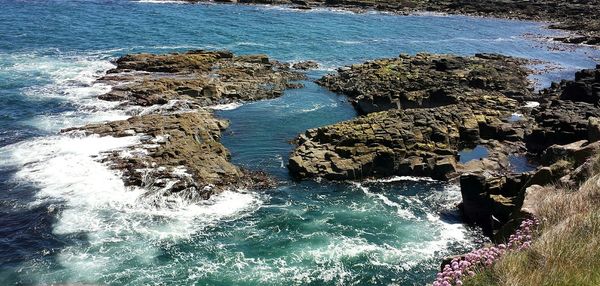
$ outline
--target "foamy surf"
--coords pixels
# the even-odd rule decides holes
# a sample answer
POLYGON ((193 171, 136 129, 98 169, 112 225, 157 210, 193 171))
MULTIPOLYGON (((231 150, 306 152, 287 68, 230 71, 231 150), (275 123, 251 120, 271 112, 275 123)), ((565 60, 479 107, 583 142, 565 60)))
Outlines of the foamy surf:
POLYGON ((527 101, 523 107, 528 108, 535 108, 541 105, 539 104, 541 103, 534 101, 527 101))
MULTIPOLYGON (((252 213, 260 208, 264 199, 260 194, 240 191, 226 191, 197 204, 177 197, 162 198, 169 201, 158 205, 156 198, 148 197, 143 189, 125 187, 118 172, 111 170, 100 162, 103 152, 115 151, 139 144, 139 138, 132 136, 119 138, 91 136, 81 136, 74 133, 36 139, 4 147, 0 151, 0 168, 12 167, 19 169, 12 180, 33 185, 37 190, 30 207, 49 205, 60 206, 53 229, 53 234, 67 237, 85 234, 87 244, 67 246, 55 255, 62 271, 70 274, 73 282, 96 282, 109 273, 115 273, 129 259, 140 259, 150 263, 160 254, 158 245, 168 245, 187 239, 223 221, 235 220, 252 213)), ((52 273, 39 279, 52 281, 52 273)))
POLYGON ((234 102, 236 103, 222 104, 210 106, 209 107, 210 109, 217 110, 234 110, 242 106, 242 104, 240 103, 234 102))
POLYGON ((392 176, 392 177, 377 179, 369 179, 365 181, 368 182, 374 182, 385 183, 400 182, 404 181, 421 182, 435 182, 437 181, 429 177, 425 177, 407 176, 392 176))
POLYGON ((15 77, 27 78, 33 76, 44 79, 45 84, 31 86, 23 90, 23 95, 28 97, 32 100, 47 100, 52 99, 61 101, 73 107, 72 109, 57 113, 40 114, 26 121, 25 124, 34 127, 47 133, 55 133, 64 128, 83 125, 90 123, 125 119, 129 117, 124 112, 114 109, 118 103, 98 100, 97 96, 109 92, 112 87, 106 84, 94 82, 109 69, 115 67, 106 56, 96 55, 63 56, 59 54, 51 56, 42 56, 35 54, 14 54, 12 55, 0 55, 0 59, 6 62, 5 71, 15 77))

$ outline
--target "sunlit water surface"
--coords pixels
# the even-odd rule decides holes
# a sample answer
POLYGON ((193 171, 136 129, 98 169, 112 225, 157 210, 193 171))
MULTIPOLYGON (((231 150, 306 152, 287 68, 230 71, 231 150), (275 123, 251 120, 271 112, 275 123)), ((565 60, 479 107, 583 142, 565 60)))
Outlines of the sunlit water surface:
POLYGON ((267 6, 185 5, 161 1, 0 1, 0 204, 0 285, 70 283, 121 285, 370 285, 420 285, 432 280, 442 257, 462 252, 481 243, 478 233, 463 226, 453 210, 460 197, 458 187, 434 181, 398 178, 360 183, 291 182, 285 166, 292 145, 288 142, 305 129, 352 118, 356 114, 342 96, 332 94, 307 80, 305 89, 291 90, 279 99, 245 104, 234 109, 217 111, 218 115, 232 121, 222 141, 231 150, 234 162, 250 169, 267 171, 281 181, 278 188, 262 192, 229 191, 198 205, 180 201, 177 208, 155 208, 141 197, 142 190, 126 190, 118 175, 93 159, 96 154, 137 143, 137 138, 70 137, 58 134, 59 129, 94 122, 127 118, 123 111, 115 111, 114 105, 95 98, 111 88, 93 81, 113 66, 110 61, 123 54, 135 52, 167 52, 194 49, 229 49, 240 54, 265 53, 276 59, 288 61, 317 60, 322 68, 309 74, 312 80, 343 65, 405 53, 429 52, 468 55, 479 52, 494 52, 539 60, 551 71, 533 78, 542 86, 554 80, 571 76, 575 70, 593 66, 600 53, 590 48, 562 46, 535 38, 552 33, 535 23, 435 15, 401 16, 373 13, 358 14, 328 10, 301 11, 267 6))

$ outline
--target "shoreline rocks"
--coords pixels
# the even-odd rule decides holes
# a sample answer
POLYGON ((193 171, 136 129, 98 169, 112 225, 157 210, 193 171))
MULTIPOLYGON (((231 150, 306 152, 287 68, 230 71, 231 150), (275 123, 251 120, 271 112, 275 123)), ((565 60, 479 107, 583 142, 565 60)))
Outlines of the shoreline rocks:
POLYGON ((345 94, 363 116, 348 121, 308 130, 297 138, 298 145, 289 159, 289 174, 298 179, 323 177, 332 180, 359 180, 371 177, 385 177, 397 175, 425 176, 440 180, 459 180, 463 200, 460 206, 466 222, 480 226, 487 235, 498 241, 505 239, 504 235, 511 233, 511 226, 523 217, 522 207, 528 186, 557 183, 574 186, 582 182, 594 165, 590 158, 600 150, 600 93, 600 68, 578 71, 574 80, 565 80, 537 93, 533 93, 527 81, 527 70, 523 67, 524 61, 503 56, 482 54, 471 57, 418 54, 414 56, 401 55, 397 58, 376 60, 339 69, 337 73, 324 76, 317 82, 333 91, 345 94), (459 163, 459 152, 463 147, 486 146, 490 150, 485 158, 465 163, 459 163), (536 159, 541 165, 531 171, 519 172, 511 168, 510 156, 518 154, 536 159), (538 104, 527 104, 534 99, 538 104))
POLYGON ((467 219, 473 221, 477 219, 476 224, 489 231, 494 240, 501 241, 506 240, 506 234, 511 233, 510 228, 511 223, 528 215, 535 198, 526 198, 531 195, 536 198, 538 189, 555 184, 559 184, 575 189, 589 176, 595 165, 594 159, 600 148, 600 137, 598 137, 598 116, 600 111, 595 93, 600 85, 600 65, 593 69, 588 69, 577 72, 574 80, 564 80, 560 83, 555 83, 549 88, 540 92, 541 105, 532 110, 529 116, 534 118, 534 123, 524 138, 528 152, 537 156, 541 165, 534 171, 513 175, 503 178, 498 175, 491 175, 485 178, 486 183, 479 188, 479 192, 485 194, 480 201, 464 201, 462 207, 467 219), (473 213, 477 211, 480 205, 490 204, 490 197, 494 195, 494 191, 486 190, 485 184, 500 180, 497 189, 511 189, 512 191, 508 198, 516 203, 504 209, 504 215, 495 212, 498 208, 489 208, 490 212, 476 219, 473 213), (510 179, 516 176, 520 176, 519 183, 509 183, 510 179), (491 224, 487 223, 491 217, 496 218, 491 224))
POLYGON ((368 114, 349 121, 309 130, 298 138, 298 147, 294 151, 289 162, 290 173, 296 178, 321 177, 334 180, 356 179, 402 175, 427 176, 443 180, 451 179, 457 170, 458 150, 494 139, 518 141, 524 137, 523 123, 512 124, 509 119, 514 111, 519 110, 519 100, 530 98, 532 93, 528 86, 526 69, 522 65, 524 61, 497 55, 482 54, 471 57, 461 57, 444 55, 419 54, 415 56, 402 55, 397 58, 376 60, 339 69, 338 73, 324 77, 317 82, 333 91, 346 94, 359 112, 368 114))
POLYGON ((210 51, 196 50, 183 53, 178 53, 162 55, 144 54, 126 55, 116 61, 117 67, 111 70, 98 81, 109 83, 115 87, 108 93, 98 97, 103 100, 124 102, 127 106, 134 105, 141 106, 162 105, 174 100, 186 101, 198 107, 274 98, 281 96, 286 88, 295 87, 301 87, 291 81, 307 79, 304 74, 290 70, 289 65, 275 61, 271 61, 266 55, 249 55, 235 56, 229 51, 210 51))
POLYGON ((217 1, 209 0, 181 0, 185 2, 192 3, 215 2, 241 4, 286 5, 297 10, 309 10, 313 8, 329 7, 339 9, 344 9, 360 13, 371 10, 389 12, 404 15, 414 13, 430 12, 513 19, 549 22, 548 27, 552 29, 558 29, 576 33, 572 35, 554 37, 553 39, 564 43, 575 44, 600 45, 600 19, 596 16, 600 14, 600 0, 586 0, 582 1, 574 0, 563 1, 549 0, 528 1, 508 0, 485 0, 481 1, 461 0, 448 1, 444 0, 419 1, 415 0, 315 0, 306 1, 302 0, 221 0, 217 1))
POLYGON ((112 90, 98 99, 121 102, 118 107, 133 115, 130 119, 88 125, 64 130, 62 132, 79 132, 88 135, 111 136, 115 137, 138 136, 140 143, 126 148, 101 154, 99 160, 121 173, 125 185, 129 187, 143 187, 158 204, 165 197, 176 196, 189 200, 208 199, 211 195, 227 189, 254 189, 271 187, 276 183, 264 173, 244 170, 230 163, 230 152, 220 143, 221 133, 228 125, 227 121, 216 118, 209 106, 273 98, 282 95, 284 89, 298 86, 293 81, 305 79, 305 75, 290 69, 288 64, 273 61, 264 55, 248 55, 236 56, 227 51, 196 51, 160 55, 150 54, 136 54, 123 56, 116 61, 117 67, 98 80, 113 85, 112 90))
POLYGON ((376 60, 339 69, 337 73, 327 75, 316 82, 332 91, 346 94, 359 112, 364 114, 392 109, 399 109, 430 108, 456 104, 460 102, 465 91, 494 92, 502 93, 506 97, 521 100, 531 95, 527 78, 528 72, 523 66, 526 61, 493 54, 477 54, 472 57, 463 57, 439 55, 419 54, 413 57, 404 54, 392 59, 386 59, 376 60))

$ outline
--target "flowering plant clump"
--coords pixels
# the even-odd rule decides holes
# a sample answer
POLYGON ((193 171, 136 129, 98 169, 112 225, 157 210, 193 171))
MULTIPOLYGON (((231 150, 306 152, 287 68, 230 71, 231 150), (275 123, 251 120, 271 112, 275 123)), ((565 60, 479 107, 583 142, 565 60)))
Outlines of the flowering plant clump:
POLYGON ((529 248, 531 244, 533 228, 539 224, 538 220, 534 218, 524 220, 515 234, 511 235, 507 243, 491 247, 487 247, 475 250, 467 254, 460 258, 454 258, 450 263, 445 265, 442 272, 438 273, 436 279, 432 286, 450 286, 454 285, 458 286, 463 285, 462 278, 468 276, 475 276, 474 270, 478 267, 489 267, 501 256, 506 252, 512 250, 520 250, 529 248))

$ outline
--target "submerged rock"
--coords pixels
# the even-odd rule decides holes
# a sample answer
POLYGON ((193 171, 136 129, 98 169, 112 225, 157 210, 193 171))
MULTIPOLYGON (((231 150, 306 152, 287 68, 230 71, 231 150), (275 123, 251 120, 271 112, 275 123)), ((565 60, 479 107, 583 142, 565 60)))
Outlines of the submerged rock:
POLYGON ((317 62, 313 61, 303 61, 301 62, 293 63, 292 68, 299 70, 306 70, 315 69, 319 67, 319 65, 317 62))

